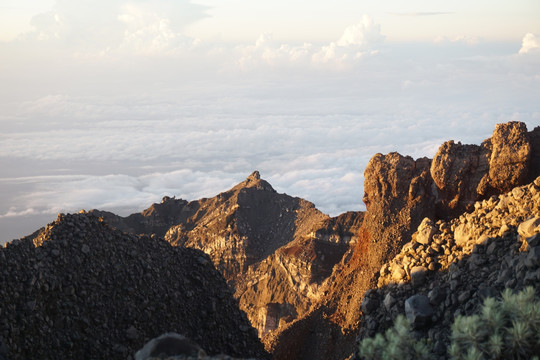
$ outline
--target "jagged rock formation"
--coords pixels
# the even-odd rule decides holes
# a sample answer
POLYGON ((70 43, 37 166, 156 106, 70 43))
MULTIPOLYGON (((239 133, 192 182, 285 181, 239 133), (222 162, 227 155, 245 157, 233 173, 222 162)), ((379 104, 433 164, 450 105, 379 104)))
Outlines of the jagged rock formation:
POLYGON ((74 215, 59 215, 58 219, 41 230, 37 236, 14 241, 0 249, 0 345, 8 359, 50 358, 61 359, 126 359, 150 339, 165 332, 172 331, 184 334, 203 346, 209 354, 225 353, 239 357, 264 357, 266 353, 244 314, 239 311, 237 303, 220 273, 216 271, 207 255, 198 250, 172 246, 163 240, 123 233, 108 226, 93 215, 81 213, 74 215))
POLYGON ((500 194, 534 179, 540 172, 540 167, 537 159, 540 148, 537 140, 540 128, 527 132, 526 124, 518 122, 511 122, 497 125, 491 138, 484 141, 481 146, 473 145, 464 145, 450 141, 442 145, 432 161, 431 174, 437 189, 437 209, 439 218, 458 215, 464 211, 470 211, 475 201, 481 200, 495 194, 500 194))
POLYGON ((126 217, 122 217, 110 212, 98 210, 92 210, 89 212, 100 218, 101 217, 111 226, 130 233, 151 235, 154 234, 158 237, 163 237, 170 227, 185 220, 187 216, 185 208, 188 203, 186 200, 165 196, 160 203, 154 203, 147 209, 139 213, 132 214, 126 217))
POLYGON ((295 319, 304 315, 316 304, 321 300, 326 283, 334 268, 348 249, 350 239, 355 240, 354 232, 358 231, 362 221, 363 213, 347 213, 337 218, 327 219, 321 224, 317 225, 318 230, 311 232, 311 236, 299 238, 286 245, 282 246, 264 260, 249 267, 247 272, 236 283, 236 297, 240 300, 241 309, 246 311, 251 322, 258 330, 261 338, 269 332, 274 330, 295 319))
POLYGON ((192 212, 187 220, 170 228, 164 238, 173 245, 197 248, 209 254, 217 268, 221 271, 227 280, 234 280, 237 275, 244 274, 249 266, 262 260, 273 253, 280 247, 289 243, 295 239, 310 233, 314 224, 329 217, 317 210, 313 204, 303 199, 291 197, 285 194, 278 194, 269 183, 261 179, 257 170, 243 182, 213 198, 190 202, 186 207, 192 212))
POLYGON ((531 184, 515 188, 508 193, 475 203, 474 211, 448 221, 439 221, 435 224, 424 221, 413 236, 413 240, 405 245, 397 256, 381 268, 377 289, 367 292, 363 303, 372 305, 375 311, 364 311, 359 337, 371 336, 388 328, 399 313, 408 312, 406 303, 412 296, 423 296, 428 303, 425 307, 430 308, 433 314, 422 321, 411 320, 417 331, 429 337, 441 357, 445 358, 449 339, 450 325, 458 314, 470 315, 476 312, 486 296, 499 296, 504 288, 520 290, 528 285, 540 285, 540 176, 531 184), (428 237, 423 237, 426 227, 432 227, 428 237))
POLYGON ((363 212, 350 212, 331 218, 317 210, 313 204, 305 200, 278 193, 255 171, 244 181, 215 197, 188 202, 171 198, 164 198, 161 204, 153 204, 148 210, 123 218, 111 213, 94 210, 90 212, 103 217, 106 222, 124 231, 159 235, 164 234, 165 239, 174 245, 200 249, 209 255, 217 268, 225 277, 234 289, 242 310, 246 312, 251 322, 258 330, 260 337, 307 313, 321 298, 323 285, 342 256, 356 240, 356 235, 363 221, 363 212))
POLYGON ((362 312, 361 305, 364 292, 377 285, 378 272, 383 264, 398 254, 404 244, 410 241, 413 233, 426 217, 433 220, 448 219, 472 207, 475 201, 482 200, 521 185, 540 174, 538 155, 540 151, 539 142, 540 126, 529 133, 523 123, 512 122, 496 126, 493 137, 483 142, 482 146, 456 144, 450 141, 442 145, 433 161, 423 158, 416 160, 393 152, 387 155, 377 154, 371 159, 365 171, 364 198, 367 209, 357 243, 344 256, 341 266, 334 267, 334 272, 328 281, 327 298, 322 300, 320 306, 301 319, 284 328, 282 332, 264 340, 276 359, 343 359, 354 350, 354 340, 362 312))

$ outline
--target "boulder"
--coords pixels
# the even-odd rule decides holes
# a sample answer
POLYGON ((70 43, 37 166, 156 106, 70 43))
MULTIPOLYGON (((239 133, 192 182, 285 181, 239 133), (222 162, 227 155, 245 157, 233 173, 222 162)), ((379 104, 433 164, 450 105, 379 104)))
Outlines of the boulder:
POLYGON ((426 245, 430 243, 434 235, 437 233, 438 229, 432 220, 428 218, 424 218, 418 228, 416 236, 416 240, 418 243, 426 245))
POLYGON ((167 357, 183 355, 187 357, 193 357, 197 358, 201 355, 206 355, 199 345, 182 335, 175 333, 166 333, 151 340, 145 344, 143 348, 138 351, 135 355, 135 360, 144 360, 153 358, 157 358, 161 359, 167 357))
POLYGON ((416 266, 411 269, 411 280, 412 284, 414 287, 418 287, 424 284, 425 282, 426 277, 428 269, 426 267, 422 266, 416 266))
POLYGON ((518 231, 519 235, 521 235, 523 239, 526 239, 533 236, 538 233, 540 233, 540 217, 533 217, 521 223, 518 227, 518 231))
POLYGON ((533 236, 526 239, 528 246, 532 248, 532 247, 536 247, 540 245, 540 233, 538 233, 533 236))
POLYGON ((493 134, 490 140, 491 146, 491 151, 489 173, 490 185, 501 192, 505 192, 509 191, 516 186, 523 184, 529 175, 529 164, 532 150, 526 125, 521 122, 511 122, 503 124, 497 124, 493 134))
POLYGON ((416 294, 408 298, 405 302, 405 313, 407 318, 412 325, 416 329, 420 329, 430 324, 434 311, 427 296, 418 294, 416 294))

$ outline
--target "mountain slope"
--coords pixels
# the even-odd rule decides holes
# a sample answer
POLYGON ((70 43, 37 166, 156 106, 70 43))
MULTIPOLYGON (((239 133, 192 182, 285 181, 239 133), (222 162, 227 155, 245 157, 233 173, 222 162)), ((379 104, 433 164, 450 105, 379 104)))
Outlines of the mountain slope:
POLYGON ((238 306, 223 278, 216 270, 203 252, 193 249, 174 247, 162 240, 128 234, 112 229, 93 215, 81 213, 74 215, 59 215, 58 219, 46 227, 34 238, 25 238, 8 243, 5 248, 0 248, 0 350, 3 342, 8 349, 7 359, 49 358, 54 359, 127 359, 148 340, 166 332, 181 333, 200 344, 211 354, 226 353, 240 357, 265 356, 262 346, 244 314, 239 311, 238 306))

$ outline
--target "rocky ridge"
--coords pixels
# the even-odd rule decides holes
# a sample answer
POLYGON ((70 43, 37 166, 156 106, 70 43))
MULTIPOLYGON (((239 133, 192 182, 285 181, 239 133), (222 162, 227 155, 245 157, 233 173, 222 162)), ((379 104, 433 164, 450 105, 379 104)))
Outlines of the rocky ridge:
POLYGON ((489 296, 499 296, 504 288, 520 290, 529 285, 536 286, 540 296, 540 199, 540 176, 530 185, 513 188, 510 192, 474 203, 474 211, 451 220, 434 222, 426 217, 411 239, 391 261, 382 266, 378 280, 378 288, 367 291, 362 305, 363 315, 358 340, 382 331, 391 326, 398 314, 405 314, 418 332, 429 338, 441 359, 446 358, 450 327, 456 315, 470 315, 477 312, 484 299, 489 296))
POLYGON ((360 325, 362 310, 361 305, 366 291, 377 286, 379 270, 383 264, 392 259, 401 251, 402 246, 410 241, 413 234, 425 217, 435 220, 449 220, 466 210, 474 209, 474 203, 525 184, 540 175, 539 157, 540 151, 540 126, 528 132, 525 124, 516 121, 497 125, 491 138, 484 141, 481 146, 455 144, 452 140, 441 146, 433 160, 426 158, 416 159, 396 153, 374 155, 365 170, 364 199, 367 208, 357 241, 344 256, 340 266, 335 266, 334 271, 327 283, 326 298, 321 300, 320 305, 304 317, 290 324, 282 332, 264 340, 275 359, 343 359, 354 351, 356 335, 360 325))
POLYGON ((37 236, 13 241, 0 250, 0 358, 11 359, 41 358, 46 359, 76 358, 95 359, 128 359, 149 339, 168 331, 180 332, 203 346, 209 354, 225 353, 237 357, 265 357, 266 353, 244 314, 239 311, 237 303, 221 274, 215 270, 208 256, 199 250, 173 246, 162 240, 125 233, 113 229, 91 214, 82 213, 73 215, 59 215, 58 219, 41 230, 37 236))

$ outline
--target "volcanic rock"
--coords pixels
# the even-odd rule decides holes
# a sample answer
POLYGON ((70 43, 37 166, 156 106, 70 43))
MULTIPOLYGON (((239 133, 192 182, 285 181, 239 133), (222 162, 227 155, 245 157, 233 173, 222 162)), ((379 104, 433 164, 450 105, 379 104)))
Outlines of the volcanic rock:
POLYGON ((214 269, 206 254, 198 250, 172 246, 163 240, 123 233, 108 226, 93 215, 82 213, 74 215, 59 215, 58 219, 41 230, 38 235, 7 243, 5 248, 0 248, 0 333, 9 352, 7 358, 14 359, 47 358, 64 359, 125 359, 143 346, 144 342, 160 334, 171 331, 185 334, 203 346, 210 354, 225 353, 240 357, 266 357, 263 348, 245 316, 239 309, 221 274, 214 269), (208 259, 203 263, 200 258, 208 259))

